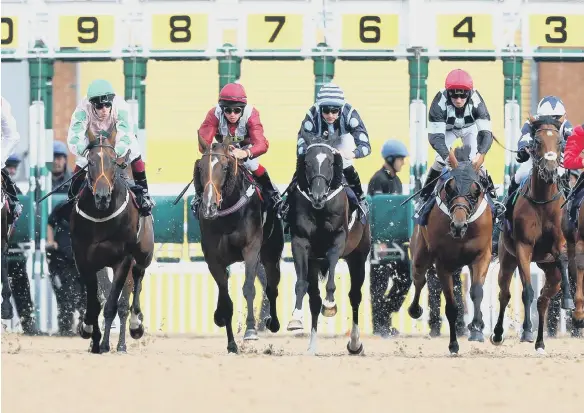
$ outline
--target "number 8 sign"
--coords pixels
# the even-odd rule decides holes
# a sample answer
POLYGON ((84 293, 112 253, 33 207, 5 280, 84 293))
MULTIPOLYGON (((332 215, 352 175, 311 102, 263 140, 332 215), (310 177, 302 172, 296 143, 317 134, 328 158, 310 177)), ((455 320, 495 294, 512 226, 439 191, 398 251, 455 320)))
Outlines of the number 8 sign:
POLYGON ((177 14, 175 15, 166 14, 162 15, 153 15, 152 18, 151 42, 153 50, 203 50, 207 49, 208 43, 208 15, 204 14, 177 14))

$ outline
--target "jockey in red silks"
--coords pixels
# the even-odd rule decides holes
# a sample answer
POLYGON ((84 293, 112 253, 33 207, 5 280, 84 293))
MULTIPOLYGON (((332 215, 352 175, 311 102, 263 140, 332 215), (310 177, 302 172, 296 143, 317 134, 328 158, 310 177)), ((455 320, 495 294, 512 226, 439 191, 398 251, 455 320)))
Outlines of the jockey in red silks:
MULTIPOLYGON (((584 123, 574 128, 572 135, 568 137, 564 153, 564 159, 563 164, 564 168, 571 170, 579 170, 584 168, 584 155, 582 152, 584 149, 584 123)), ((578 213, 579 202, 569 202, 569 216, 572 222, 576 222, 578 213)), ((578 180, 571 189, 576 193, 582 191, 581 182, 582 176, 580 173, 578 180)), ((576 196, 571 195, 572 199, 576 196)))
POLYGON ((584 157, 582 156, 582 152, 584 149, 584 124, 576 127, 573 131, 572 135, 568 138, 564 152, 564 167, 567 169, 572 169, 576 170, 584 168, 584 157))
MULTIPOLYGON (((277 211, 282 201, 278 190, 273 184, 266 170, 259 162, 258 157, 268 152, 269 143, 265 136, 259 113, 252 105, 248 104, 245 89, 240 83, 229 83, 221 89, 217 105, 209 110, 199 130, 199 134, 204 141, 210 145, 214 137, 219 143, 228 136, 232 138, 233 148, 231 153, 235 158, 246 161, 242 164, 251 171, 262 188, 264 199, 269 200, 277 211)), ((197 217, 197 211, 204 188, 195 186, 196 194, 192 204, 193 211, 197 217)), ((202 152, 200 145, 198 149, 202 152)))

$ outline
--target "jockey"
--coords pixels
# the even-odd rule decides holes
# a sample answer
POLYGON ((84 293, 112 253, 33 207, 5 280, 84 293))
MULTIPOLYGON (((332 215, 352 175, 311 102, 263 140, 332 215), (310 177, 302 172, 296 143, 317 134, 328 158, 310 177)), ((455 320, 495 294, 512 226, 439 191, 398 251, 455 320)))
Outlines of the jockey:
POLYGON ((7 160, 13 155, 14 150, 20 139, 20 135, 17 129, 16 121, 12 114, 10 103, 3 97, 1 97, 1 145, 2 167, 2 178, 4 182, 9 206, 11 222, 14 222, 20 215, 22 211, 22 206, 18 200, 17 195, 19 191, 9 174, 5 170, 7 160))
MULTIPOLYGON (((490 116, 487 107, 478 90, 474 89, 472 77, 465 71, 460 69, 455 69, 448 74, 445 81, 445 89, 440 90, 436 95, 429 110, 429 128, 428 138, 431 145, 438 153, 426 179, 426 183, 420 195, 421 199, 424 203, 431 197, 436 184, 436 180, 441 174, 442 170, 449 158, 449 152, 456 139, 460 138, 464 144, 471 147, 471 160, 476 169, 481 169, 487 182, 486 189, 497 206, 497 198, 495 188, 489 175, 482 165, 493 141, 490 116)), ((498 210, 494 214, 498 216, 498 210)))
POLYGON ((302 130, 324 137, 331 135, 338 131, 342 140, 334 145, 340 152, 343 158, 343 173, 349 185, 359 201, 359 206, 363 214, 367 214, 368 208, 358 173, 353 165, 353 159, 364 158, 372 152, 367 131, 363 122, 357 111, 344 99, 344 94, 340 87, 332 83, 327 83, 321 87, 317 95, 317 99, 313 106, 309 109, 302 123, 297 142, 298 156, 304 155, 307 145, 301 137, 302 130))
POLYGON ((580 154, 584 149, 584 124, 574 127, 573 133, 567 140, 567 141, 564 153, 564 167, 568 169, 578 170, 584 168, 584 157, 580 154))
MULTIPOLYGON (((514 177, 511 181, 508 191, 509 196, 515 192, 522 180, 526 177, 530 175, 533 164, 529 152, 529 148, 533 140, 532 135, 532 126, 528 118, 521 130, 521 137, 518 143, 518 152, 516 155, 516 159, 521 165, 516 172, 514 177)), ((564 118, 563 122, 560 128, 560 134, 566 141, 573 131, 573 125, 565 118, 566 112, 565 107, 561 99, 555 96, 545 96, 538 104, 536 116, 551 116, 558 120, 564 118)))
MULTIPOLYGON (((88 86, 87 96, 79 103, 72 116, 67 141, 69 149, 76 157, 75 174, 87 165, 87 159, 83 156, 88 143, 87 131, 90 130, 96 137, 101 136, 109 137, 115 126, 117 135, 116 134, 115 150, 118 157, 124 157, 130 149, 130 157, 132 173, 136 186, 132 188, 136 193, 138 203, 140 207, 140 211, 143 216, 149 216, 153 203, 149 196, 144 162, 141 157, 141 152, 136 135, 136 126, 131 116, 128 103, 114 92, 112 85, 107 80, 97 79, 88 86)), ((85 178, 86 172, 82 171, 71 186, 71 195, 69 205, 78 193, 85 178)))
MULTIPOLYGON (((217 105, 209 110, 199 130, 200 136, 207 144, 211 144, 214 138, 219 142, 231 135, 234 148, 231 153, 234 157, 245 161, 243 165, 252 173, 262 188, 264 198, 277 210, 282 201, 278 189, 274 186, 266 169, 259 162, 258 157, 268 152, 269 143, 264 134, 264 130, 258 110, 248 102, 244 87, 237 83, 229 83, 221 89, 217 105)), ((195 182, 196 194, 192 203, 192 209, 196 217, 204 187, 195 182)), ((199 147, 200 152, 203 148, 199 147)))

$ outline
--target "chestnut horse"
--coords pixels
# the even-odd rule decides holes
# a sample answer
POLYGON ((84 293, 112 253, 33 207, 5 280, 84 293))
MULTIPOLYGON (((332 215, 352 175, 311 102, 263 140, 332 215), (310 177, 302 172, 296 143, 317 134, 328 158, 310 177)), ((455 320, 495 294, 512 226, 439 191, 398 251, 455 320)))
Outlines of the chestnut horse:
POLYGON ((545 272, 545 283, 537 302, 539 318, 537 338, 535 342, 535 349, 542 353, 545 347, 543 339, 544 321, 550 299, 559 291, 561 279, 563 292, 562 307, 567 307, 570 300, 567 260, 561 258, 562 248, 565 242, 561 224, 562 216, 561 206, 564 198, 563 192, 560 187, 558 171, 562 148, 562 139, 559 129, 563 119, 557 120, 552 117, 530 117, 534 132, 530 150, 533 161, 533 167, 530 179, 518 192, 516 203, 506 228, 500 233, 499 248, 500 269, 498 282, 500 289, 499 297, 500 305, 499 316, 490 341, 495 345, 503 344, 503 324, 505 311, 510 299, 510 284, 513 273, 518 268, 523 287, 522 300, 524 307, 524 319, 521 341, 534 342, 530 309, 534 296, 531 280, 530 264, 534 262, 545 272))

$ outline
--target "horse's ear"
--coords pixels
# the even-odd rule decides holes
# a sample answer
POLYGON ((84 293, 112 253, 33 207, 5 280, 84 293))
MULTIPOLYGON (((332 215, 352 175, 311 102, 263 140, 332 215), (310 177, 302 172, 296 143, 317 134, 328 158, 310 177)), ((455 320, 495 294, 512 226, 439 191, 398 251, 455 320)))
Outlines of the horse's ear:
POLYGON ((209 149, 209 144, 204 140, 200 134, 200 133, 199 129, 197 132, 198 134, 198 140, 199 146, 203 153, 206 153, 209 149))
POLYGON ((92 143, 98 139, 96 137, 93 133, 89 127, 88 126, 86 133, 87 136, 89 140, 89 143, 92 143))
POLYGON ((225 152, 228 153, 229 153, 230 147, 232 144, 232 137, 230 136, 224 137, 222 142, 225 148, 225 152))
POLYGON ((563 124, 565 120, 566 115, 564 115, 557 121, 561 124, 563 124))
POLYGON ((114 146, 115 146, 117 133, 117 129, 114 123, 113 129, 111 133, 109 138, 107 139, 109 140, 111 145, 114 146))
POLYGON ((537 121, 537 116, 535 115, 531 115, 533 114, 529 113, 528 118, 530 123, 532 124, 537 121))

